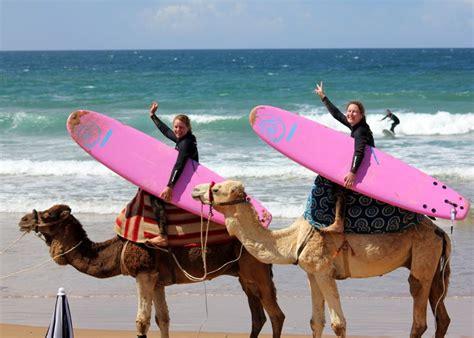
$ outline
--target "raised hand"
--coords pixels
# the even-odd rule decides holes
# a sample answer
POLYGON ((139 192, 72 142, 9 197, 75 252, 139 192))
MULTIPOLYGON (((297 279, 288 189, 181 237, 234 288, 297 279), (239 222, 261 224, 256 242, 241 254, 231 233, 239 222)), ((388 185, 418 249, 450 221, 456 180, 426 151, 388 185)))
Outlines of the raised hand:
POLYGON ((320 84, 316 84, 316 87, 314 91, 318 96, 322 99, 326 96, 323 89, 323 83, 321 80, 320 84))
POLYGON ((150 105, 150 110, 149 112, 150 116, 153 116, 157 110, 158 108, 158 103, 156 102, 152 102, 151 107, 150 105))

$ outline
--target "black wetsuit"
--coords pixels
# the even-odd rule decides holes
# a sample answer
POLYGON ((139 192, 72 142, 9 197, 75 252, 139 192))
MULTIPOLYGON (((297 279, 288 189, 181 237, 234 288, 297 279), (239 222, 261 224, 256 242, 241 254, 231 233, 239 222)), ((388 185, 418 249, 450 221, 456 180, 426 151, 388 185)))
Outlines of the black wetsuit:
POLYGON ((157 117, 154 115, 152 115, 152 119, 155 124, 162 133, 165 136, 171 140, 176 143, 175 149, 179 152, 177 159, 170 176, 167 186, 173 188, 180 176, 188 159, 191 159, 199 163, 199 158, 198 154, 196 137, 189 131, 183 138, 178 139, 172 130, 157 117))
POLYGON ((365 146, 367 145, 375 147, 374 140, 372 133, 369 126, 366 122, 364 117, 356 126, 351 126, 347 120, 346 116, 335 106, 331 103, 327 97, 323 97, 322 101, 332 116, 351 130, 351 137, 355 138, 354 146, 354 150, 351 167, 350 171, 355 174, 360 166, 364 157, 365 151, 365 146))
POLYGON ((394 129, 399 123, 400 125, 400 121, 397 116, 392 113, 389 116, 388 114, 381 120, 383 120, 388 117, 389 118, 393 121, 391 126, 390 131, 392 131, 394 134, 394 129))
MULTIPOLYGON (((175 149, 178 150, 178 156, 172 171, 167 185, 169 188, 173 188, 182 173, 188 158, 199 162, 196 138, 190 131, 182 138, 178 139, 172 130, 157 117, 153 114, 151 118, 162 134, 171 140, 176 143, 175 149)), ((165 202, 156 196, 150 195, 150 198, 154 212, 156 216, 160 234, 163 236, 167 236, 167 219, 165 209, 165 202)))

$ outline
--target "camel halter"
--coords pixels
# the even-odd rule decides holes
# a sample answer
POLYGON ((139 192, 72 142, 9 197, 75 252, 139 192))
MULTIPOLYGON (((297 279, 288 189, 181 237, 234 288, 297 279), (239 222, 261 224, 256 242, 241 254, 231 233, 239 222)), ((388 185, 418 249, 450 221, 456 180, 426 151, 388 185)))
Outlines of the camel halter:
MULTIPOLYGON (((82 239, 69 249, 36 265, 25 268, 15 272, 13 272, 3 276, 0 276, 0 280, 2 280, 14 276, 27 272, 32 271, 45 265, 51 262, 53 262, 58 258, 63 256, 71 252, 77 248, 83 243, 84 239, 82 239)), ((34 228, 35 229, 31 228, 25 231, 21 237, 19 238, 7 248, 0 252, 2 254, 26 234, 33 230, 35 231, 36 236, 46 242, 41 233, 39 233, 39 227, 43 227, 56 224, 63 221, 72 216, 70 213, 65 217, 59 219, 59 220, 49 223, 45 223, 39 218, 38 213, 34 208, 33 210, 33 214, 36 224, 34 228)))
POLYGON ((34 217, 35 223, 36 223, 34 228, 31 229, 34 230, 37 235, 40 227, 44 227, 56 225, 63 222, 71 216, 71 214, 70 212, 65 216, 58 219, 58 220, 46 223, 40 218, 36 209, 32 209, 34 210, 32 212, 34 217))
POLYGON ((212 189, 212 188, 215 184, 215 182, 211 182, 208 189, 209 201, 207 202, 203 200, 202 196, 199 196, 199 199, 202 205, 209 205, 210 207, 209 216, 213 216, 212 210, 213 206, 220 206, 233 205, 245 203, 249 203, 250 199, 244 191, 243 196, 243 197, 237 199, 232 201, 222 202, 217 202, 219 203, 214 202, 214 195, 212 189))

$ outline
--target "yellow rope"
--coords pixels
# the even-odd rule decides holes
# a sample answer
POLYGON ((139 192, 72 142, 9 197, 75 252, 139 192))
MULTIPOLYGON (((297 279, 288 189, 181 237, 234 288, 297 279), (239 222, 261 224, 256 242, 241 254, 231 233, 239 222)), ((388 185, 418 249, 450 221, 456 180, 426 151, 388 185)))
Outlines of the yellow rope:
POLYGON ((55 256, 43 262, 28 268, 23 269, 0 277, 0 280, 2 280, 10 277, 13 276, 36 269, 50 262, 50 261, 54 261, 57 258, 67 254, 75 249, 81 244, 82 244, 83 240, 79 242, 73 247, 67 251, 61 254, 55 256))
POLYGON ((1 252, 0 250, 0 255, 7 251, 10 248, 20 240, 24 236, 28 233, 26 232, 25 232, 19 236, 19 237, 3 250, 1 252))

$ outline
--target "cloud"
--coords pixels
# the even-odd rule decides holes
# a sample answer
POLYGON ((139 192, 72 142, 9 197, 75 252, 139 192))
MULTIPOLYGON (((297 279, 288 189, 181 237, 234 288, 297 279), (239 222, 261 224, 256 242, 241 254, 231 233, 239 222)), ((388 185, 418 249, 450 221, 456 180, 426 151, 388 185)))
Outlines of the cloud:
POLYGON ((191 6, 185 5, 170 5, 157 10, 152 14, 150 24, 154 28, 178 31, 187 31, 187 29, 198 23, 198 15, 191 6))

